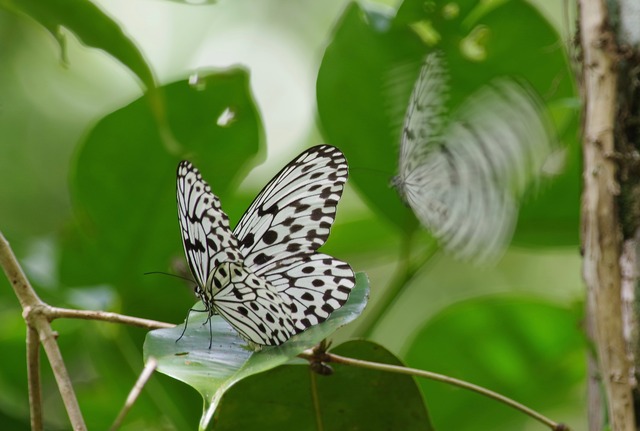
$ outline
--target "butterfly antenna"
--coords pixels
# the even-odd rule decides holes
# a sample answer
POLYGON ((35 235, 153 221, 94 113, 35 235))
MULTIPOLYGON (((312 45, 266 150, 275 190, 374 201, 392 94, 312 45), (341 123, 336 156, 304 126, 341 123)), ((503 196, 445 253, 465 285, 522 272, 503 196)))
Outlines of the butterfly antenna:
POLYGON ((388 177, 393 175, 388 172, 388 171, 380 169, 364 167, 360 167, 356 166, 357 167, 350 167, 350 172, 359 171, 370 173, 374 173, 380 175, 382 175, 388 177))
POLYGON ((187 277, 182 276, 174 274, 164 272, 160 271, 154 271, 150 272, 146 272, 142 275, 149 275, 158 274, 165 275, 177 278, 188 281, 192 283, 194 283, 194 280, 187 277))

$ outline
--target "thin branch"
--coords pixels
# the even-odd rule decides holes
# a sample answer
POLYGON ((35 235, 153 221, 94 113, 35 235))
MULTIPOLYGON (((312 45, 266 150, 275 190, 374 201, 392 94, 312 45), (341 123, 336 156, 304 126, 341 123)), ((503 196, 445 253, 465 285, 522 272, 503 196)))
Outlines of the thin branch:
POLYGON ((78 431, 87 429, 68 373, 58 345, 56 341, 56 336, 46 316, 40 313, 40 307, 33 308, 27 307, 24 311, 24 315, 28 325, 36 329, 52 369, 56 382, 72 426, 74 430, 78 431))
POLYGON ((496 400, 526 414, 547 426, 554 431, 570 431, 566 425, 558 423, 531 409, 509 398, 485 388, 460 380, 447 376, 422 370, 401 366, 373 362, 345 357, 329 353, 325 353, 318 357, 318 352, 311 349, 305 351, 298 356, 309 361, 316 361, 329 362, 381 371, 408 375, 425 378, 445 383, 478 393, 486 397, 496 400))
POLYGON ((69 318, 104 321, 114 323, 118 323, 150 329, 172 328, 177 325, 153 320, 134 317, 111 312, 87 310, 78 310, 62 308, 47 306, 44 312, 50 320, 58 318, 69 318))
POLYGON ((33 289, 28 281, 7 241, 0 231, 0 263, 20 303, 23 310, 30 306, 34 306, 43 303, 33 289))
POLYGON ((40 371, 40 345, 37 331, 28 325, 27 330, 27 366, 28 376, 29 398, 31 426, 31 431, 43 431, 43 426, 42 401, 40 371))
MULTIPOLYGON (((30 284, 18 262, 8 242, 0 231, 0 263, 23 309, 23 316, 27 325, 27 348, 30 407, 32 429, 38 431, 43 430, 42 406, 39 367, 39 345, 38 340, 42 343, 52 368, 62 398, 72 426, 74 430, 86 430, 86 428, 72 384, 57 343, 55 334, 51 327, 51 321, 57 318, 70 318, 96 320, 126 324, 150 329, 169 328, 176 325, 156 321, 100 311, 74 310, 49 306, 39 298, 30 284)), ((120 414, 125 416, 126 411, 120 414)))
POLYGON ((128 413, 139 396, 144 387, 157 367, 158 363, 154 357, 149 357, 145 366, 134 386, 128 396, 123 407, 109 430, 112 431, 118 430, 127 413, 128 413))
MULTIPOLYGON (((6 239, 0 231, 0 263, 23 309, 23 316, 30 330, 35 330, 44 348, 52 368, 57 384, 72 426, 74 430, 87 430, 68 374, 58 346, 55 340, 55 336, 47 316, 40 312, 45 305, 36 294, 26 277, 6 239)), ((29 363, 28 369, 33 369, 36 365, 29 363)), ((37 397, 39 394, 32 394, 31 397, 37 397)), ((30 354, 30 359, 35 358, 30 354)), ((31 383, 29 388, 33 389, 31 383)))

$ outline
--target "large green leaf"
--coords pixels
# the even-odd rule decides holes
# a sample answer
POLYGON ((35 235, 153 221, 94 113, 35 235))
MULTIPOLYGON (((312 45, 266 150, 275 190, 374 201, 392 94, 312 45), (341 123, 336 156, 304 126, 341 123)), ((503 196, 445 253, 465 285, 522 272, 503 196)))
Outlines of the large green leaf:
POLYGON ((475 2, 463 2, 454 9, 450 3, 434 2, 427 8, 424 1, 406 0, 396 17, 366 11, 354 3, 349 6, 335 29, 322 61, 317 82, 318 109, 323 130, 328 141, 343 149, 351 164, 353 182, 370 205, 402 231, 410 230, 416 225, 413 216, 402 204, 396 192, 388 187, 389 180, 396 171, 400 129, 412 87, 425 54, 435 49, 442 51, 450 70, 450 108, 455 108, 475 91, 497 76, 513 76, 526 79, 540 95, 552 115, 562 146, 566 148, 565 164, 555 176, 546 180, 524 202, 515 239, 522 244, 559 245, 577 244, 579 185, 576 138, 577 98, 573 77, 559 35, 540 13, 528 3, 516 0, 491 3, 491 7, 475 2), (425 36, 424 27, 429 29, 430 37, 425 36))
POLYGON ((201 422, 201 429, 205 429, 224 393, 237 382, 250 376, 273 368, 283 364, 303 351, 317 344, 341 327, 360 315, 366 305, 369 294, 368 280, 364 273, 357 273, 356 284, 346 304, 332 314, 328 320, 309 329, 291 338, 280 346, 264 347, 255 353, 229 324, 219 316, 213 316, 207 325, 207 313, 192 311, 189 316, 189 325, 181 339, 183 326, 152 331, 147 336, 144 347, 145 362, 151 355, 158 360, 158 371, 185 382, 199 391, 205 401, 204 412, 201 422))
MULTIPOLYGON (((483 386, 514 399, 560 422, 567 423, 573 429, 583 429, 573 421, 582 419, 571 416, 563 416, 567 411, 574 412, 584 408, 583 398, 580 394, 585 377, 586 342, 579 326, 581 316, 573 310, 539 299, 509 295, 499 295, 470 300, 453 305, 433 318, 416 334, 405 357, 410 366, 452 376, 483 386)), ((524 414, 488 398, 438 382, 423 380, 420 384, 435 424, 439 429, 472 430, 507 430, 542 427, 524 414)))
MULTIPOLYGON (((175 281, 156 277, 142 277, 143 272, 170 269, 171 259, 183 254, 181 245, 175 200, 175 172, 180 159, 187 158, 197 166, 225 206, 230 196, 230 186, 238 181, 248 163, 257 153, 262 140, 262 131, 257 111, 250 93, 248 75, 243 69, 200 75, 196 86, 185 80, 166 85, 162 89, 166 95, 169 124, 178 143, 178 148, 166 146, 148 105, 142 98, 104 118, 92 129, 77 155, 71 180, 73 202, 78 224, 69 229, 61 256, 61 276, 66 285, 82 285, 111 283, 119 286, 126 310, 135 310, 138 315, 144 310, 149 296, 175 295, 175 281), (233 112, 233 121, 226 123, 218 120, 228 109, 233 112)), ((153 314, 156 319, 167 318, 163 311, 170 312, 174 304, 167 298, 153 314)), ((186 303, 189 292, 184 288, 181 292, 186 303)))
POLYGON ((115 58, 132 71, 148 89, 153 89, 156 84, 151 70, 139 49, 123 31, 119 25, 89 0, 49 0, 45 1, 35 0, 0 0, 0 7, 26 14, 38 22, 50 32, 59 42, 62 52, 62 57, 66 58, 64 37, 61 28, 66 28, 78 37, 81 42, 88 46, 101 49, 115 58))
MULTIPOLYGON (((355 367, 335 365, 333 374, 329 376, 316 375, 305 365, 287 365, 239 382, 225 395, 217 413, 215 430, 277 431, 287 429, 316 431, 320 422, 326 430, 391 430, 432 431, 429 415, 415 380, 409 376, 355 367), (317 402, 314 406, 314 394, 317 402)), ((397 357, 380 345, 362 340, 345 342, 330 352, 352 358, 395 365, 404 365, 397 357)))

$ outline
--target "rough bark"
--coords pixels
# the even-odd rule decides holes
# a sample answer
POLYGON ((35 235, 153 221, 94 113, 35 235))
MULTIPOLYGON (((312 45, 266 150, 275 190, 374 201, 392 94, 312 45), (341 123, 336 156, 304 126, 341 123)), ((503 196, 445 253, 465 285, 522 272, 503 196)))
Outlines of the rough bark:
MULTIPOLYGON (((623 238, 618 209, 618 196, 620 192, 617 176, 615 137, 616 125, 617 69, 618 53, 614 36, 610 29, 607 6, 604 0, 581 0, 579 4, 580 10, 580 41, 583 55, 582 86, 584 101, 583 150, 584 164, 582 206, 582 243, 584 255, 583 276, 587 286, 587 317, 598 368, 596 375, 600 379, 605 397, 601 397, 597 385, 590 384, 590 410, 598 410, 594 404, 603 401, 607 404, 609 427, 617 431, 636 431, 633 398, 634 381, 632 365, 628 355, 626 342, 623 334, 621 281, 622 271, 620 266, 623 238)), ((603 425, 598 412, 594 411, 590 419, 590 430, 601 430, 603 425)))

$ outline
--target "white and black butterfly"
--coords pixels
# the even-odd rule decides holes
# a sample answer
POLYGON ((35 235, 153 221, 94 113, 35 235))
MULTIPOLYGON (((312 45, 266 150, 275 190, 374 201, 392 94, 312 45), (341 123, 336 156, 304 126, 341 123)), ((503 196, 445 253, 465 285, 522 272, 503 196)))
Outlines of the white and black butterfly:
POLYGON ((518 80, 506 78, 496 79, 470 97, 451 115, 447 114, 448 74, 442 56, 438 52, 427 55, 413 90, 404 120, 401 140, 398 175, 391 181, 418 219, 441 243, 444 248, 459 258, 480 263, 497 260, 511 237, 518 210, 518 200, 535 177, 540 174, 544 162, 553 148, 553 140, 540 103, 528 86, 518 80))
POLYGON ((177 171, 177 193, 178 215, 186 258, 197 285, 195 290, 210 315, 219 314, 246 340, 257 345, 279 345, 294 335, 324 321, 336 310, 345 304, 355 283, 354 272, 347 263, 316 251, 327 240, 348 173, 346 158, 336 147, 321 145, 307 150, 286 165, 265 187, 255 199, 232 233, 227 215, 221 210, 220 203, 196 168, 189 161, 181 161, 177 171))

